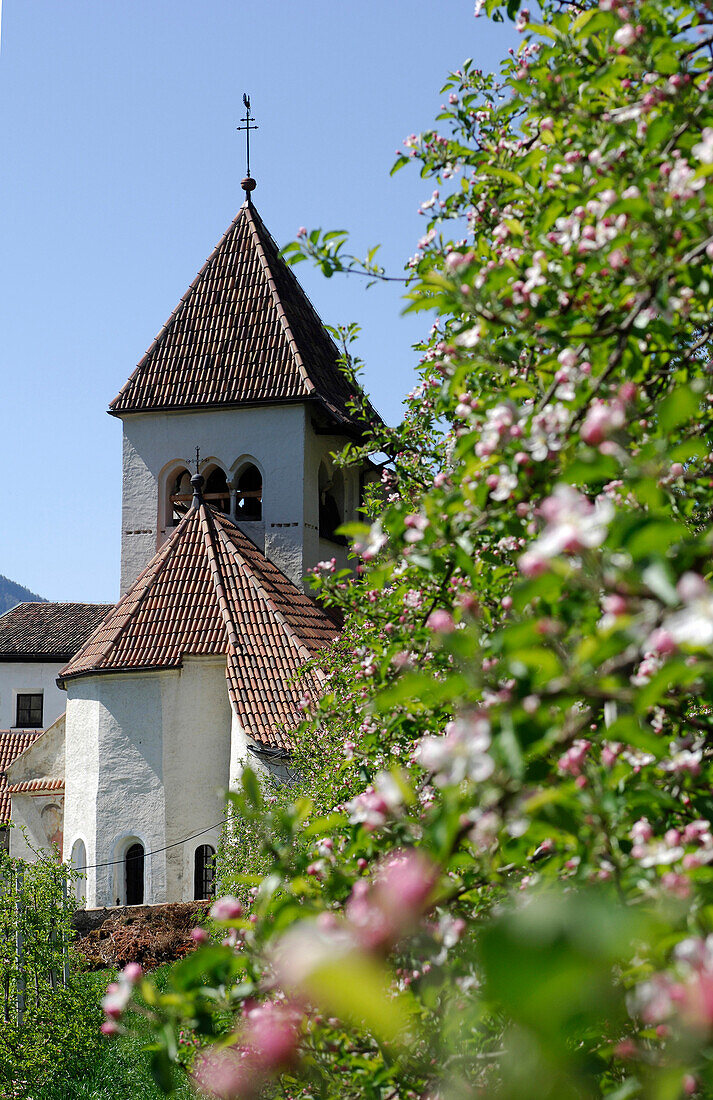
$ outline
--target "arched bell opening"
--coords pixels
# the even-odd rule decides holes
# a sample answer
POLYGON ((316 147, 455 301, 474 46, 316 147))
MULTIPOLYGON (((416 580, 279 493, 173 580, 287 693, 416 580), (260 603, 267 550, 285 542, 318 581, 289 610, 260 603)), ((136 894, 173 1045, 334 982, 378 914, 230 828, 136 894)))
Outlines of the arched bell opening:
POLYGON ((234 479, 235 491, 235 518, 245 521, 261 521, 262 515, 263 481, 259 469, 253 464, 248 464, 241 469, 234 479))
POLYGON ((169 475, 168 482, 166 526, 171 527, 176 526, 190 506, 193 494, 190 478, 191 474, 184 466, 169 475))
POLYGON ((205 484, 203 490, 203 498, 216 510, 226 514, 230 513, 230 491, 225 472, 221 467, 216 466, 205 473, 205 484))
POLYGON ((321 462, 319 470, 318 484, 319 492, 319 534, 321 538, 340 544, 345 544, 346 540, 344 536, 335 534, 343 522, 344 506, 344 481, 340 470, 336 469, 330 474, 325 463, 321 462))

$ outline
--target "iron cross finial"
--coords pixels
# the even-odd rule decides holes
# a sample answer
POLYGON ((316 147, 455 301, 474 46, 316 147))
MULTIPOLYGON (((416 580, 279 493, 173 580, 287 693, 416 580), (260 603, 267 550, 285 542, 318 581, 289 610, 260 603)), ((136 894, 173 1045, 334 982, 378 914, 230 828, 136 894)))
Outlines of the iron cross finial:
POLYGON ((243 102, 246 109, 246 116, 239 121, 245 124, 237 127, 237 131, 246 131, 247 177, 250 180, 250 132, 254 130, 258 129, 253 116, 251 116, 251 103, 249 95, 243 92, 243 102))
POLYGON ((200 472, 199 468, 200 460, 200 450, 198 446, 196 448, 196 456, 195 460, 196 466, 196 475, 200 472))

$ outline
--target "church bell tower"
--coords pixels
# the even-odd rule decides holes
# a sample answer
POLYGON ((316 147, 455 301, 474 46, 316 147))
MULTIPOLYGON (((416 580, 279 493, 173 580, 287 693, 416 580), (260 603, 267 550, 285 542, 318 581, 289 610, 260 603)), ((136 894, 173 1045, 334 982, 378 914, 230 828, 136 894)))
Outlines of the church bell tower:
MULTIPOLYGON (((238 213, 108 410, 123 421, 123 472, 121 590, 123 595, 170 534, 190 503, 190 478, 195 471, 204 475, 206 500, 229 516, 294 583, 301 584, 307 570, 319 560, 333 558, 346 565, 346 547, 335 531, 341 523, 357 519, 360 500, 360 472, 335 468, 332 458, 350 440, 362 440, 364 427, 349 405, 355 390, 340 368, 339 352, 265 226, 252 200, 256 182, 248 173, 241 185, 246 197, 238 213)), ((248 101, 246 119, 248 139, 253 126, 248 101)))

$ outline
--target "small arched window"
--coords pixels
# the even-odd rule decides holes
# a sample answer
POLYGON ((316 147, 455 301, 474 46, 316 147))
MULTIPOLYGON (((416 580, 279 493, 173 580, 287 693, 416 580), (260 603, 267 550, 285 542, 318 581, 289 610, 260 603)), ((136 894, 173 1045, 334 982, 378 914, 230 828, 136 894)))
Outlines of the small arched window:
POLYGON ((167 526, 176 526, 189 507, 192 499, 192 488, 190 482, 190 474, 187 469, 181 468, 170 478, 169 485, 167 516, 167 526))
POLYGON ((236 515, 239 519, 251 521, 259 521, 262 517, 262 477, 257 467, 251 464, 245 467, 238 476, 236 480, 236 515))
POLYGON ((81 839, 77 839, 73 845, 71 855, 71 865, 73 870, 78 874, 74 881, 74 893, 77 904, 81 904, 85 894, 86 872, 87 861, 85 844, 81 839))
POLYGON ((220 467, 215 467, 208 475, 206 480, 203 494, 206 501, 213 507, 219 511, 228 514, 230 510, 230 492, 225 473, 220 467))
POLYGON ((319 467, 319 537, 341 544, 345 544, 344 536, 334 534, 343 522, 344 487, 341 471, 337 470, 330 476, 324 463, 319 467))
POLYGON ((144 900, 144 847, 139 843, 134 843, 127 849, 125 857, 125 896, 127 905, 142 905, 144 900))
POLYGON ((194 900, 200 900, 214 897, 215 879, 215 849, 209 844, 200 845, 195 851, 194 864, 194 900))

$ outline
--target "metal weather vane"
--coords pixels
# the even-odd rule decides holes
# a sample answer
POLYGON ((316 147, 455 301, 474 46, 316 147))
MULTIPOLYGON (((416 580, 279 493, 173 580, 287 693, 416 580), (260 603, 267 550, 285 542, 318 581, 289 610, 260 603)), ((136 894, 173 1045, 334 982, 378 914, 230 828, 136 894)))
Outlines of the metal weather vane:
POLYGON ((237 127, 237 131, 246 131, 247 176, 250 179, 250 132, 260 128, 254 124, 254 118, 251 114, 251 103, 249 95, 243 92, 243 102, 246 109, 246 116, 239 121, 245 124, 237 127))

